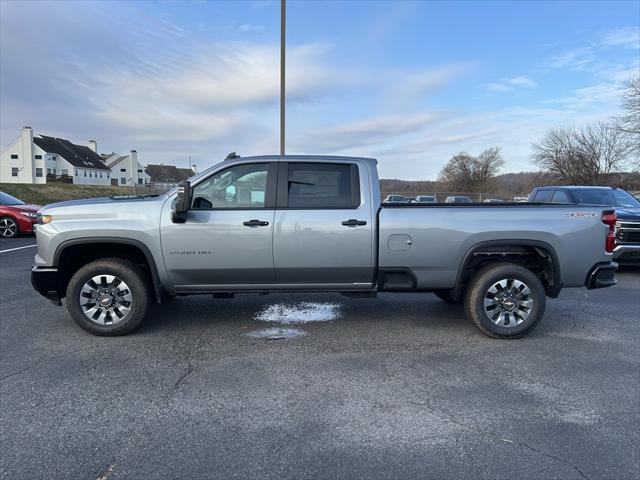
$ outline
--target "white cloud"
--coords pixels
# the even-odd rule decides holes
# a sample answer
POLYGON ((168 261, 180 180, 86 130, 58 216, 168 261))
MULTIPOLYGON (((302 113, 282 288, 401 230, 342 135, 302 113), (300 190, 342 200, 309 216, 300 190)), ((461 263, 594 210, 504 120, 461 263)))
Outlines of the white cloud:
POLYGON ((239 31, 244 33, 253 32, 263 31, 264 30, 264 26, 262 25, 258 25, 247 23, 243 24, 242 24, 238 27, 239 31))
POLYGON ((628 48, 640 49, 640 27, 634 26, 636 27, 625 27, 610 31, 601 40, 601 45, 610 46, 622 46, 628 48))
POLYGON ((525 89, 534 88, 538 86, 537 82, 527 77, 523 76, 517 76, 515 77, 507 78, 503 78, 496 82, 490 83, 485 85, 486 90, 494 92, 506 92, 513 91, 517 89, 525 89))
POLYGON ((580 47, 551 56, 546 62, 546 66, 553 68, 568 68, 579 71, 583 69, 595 60, 595 56, 591 47, 580 47))
POLYGON ((338 153, 346 150, 368 146, 387 144, 391 141, 397 141, 403 136, 422 129, 438 120, 441 116, 436 113, 417 113, 419 114, 387 115, 335 125, 310 129, 297 135, 293 146, 296 151, 307 150, 311 145, 316 152, 329 153, 338 153))
POLYGON ((457 62, 434 68, 408 74, 404 73, 405 81, 400 83, 400 87, 403 96, 412 98, 415 102, 416 98, 432 92, 449 84, 456 79, 468 72, 475 66, 475 62, 457 62))

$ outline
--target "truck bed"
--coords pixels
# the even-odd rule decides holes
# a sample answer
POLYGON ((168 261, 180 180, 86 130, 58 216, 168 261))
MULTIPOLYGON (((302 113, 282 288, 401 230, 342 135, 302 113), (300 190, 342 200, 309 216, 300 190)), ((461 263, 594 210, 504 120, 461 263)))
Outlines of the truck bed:
POLYGON ((415 278, 417 289, 429 289, 448 288, 456 282, 462 264, 481 246, 499 247, 501 243, 530 245, 537 246, 554 257, 558 263, 563 286, 583 286, 591 265, 608 260, 610 256, 603 251, 608 227, 601 222, 603 212, 612 212, 611 208, 578 205, 513 202, 501 204, 470 203, 464 204, 443 203, 431 204, 382 204, 378 211, 379 237, 379 268, 384 269, 407 269, 415 278))

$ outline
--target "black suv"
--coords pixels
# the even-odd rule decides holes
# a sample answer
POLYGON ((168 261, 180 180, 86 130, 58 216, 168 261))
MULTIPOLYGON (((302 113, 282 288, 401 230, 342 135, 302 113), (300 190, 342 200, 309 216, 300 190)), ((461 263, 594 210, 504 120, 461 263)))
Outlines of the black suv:
POLYGON ((640 265, 640 201, 627 192, 621 189, 610 187, 582 186, 548 186, 535 188, 529 197, 529 201, 551 203, 567 203, 597 205, 605 205, 614 207, 618 218, 616 226, 616 247, 614 251, 614 260, 619 263, 626 264, 640 265))

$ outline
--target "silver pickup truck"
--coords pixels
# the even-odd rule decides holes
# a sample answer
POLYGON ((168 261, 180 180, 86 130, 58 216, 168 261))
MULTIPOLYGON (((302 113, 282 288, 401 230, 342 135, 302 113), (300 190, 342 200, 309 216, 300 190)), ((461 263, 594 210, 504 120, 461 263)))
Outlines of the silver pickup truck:
POLYGON ((615 213, 604 207, 524 203, 478 204, 381 204, 376 160, 365 158, 310 156, 231 156, 164 195, 155 196, 89 199, 52 204, 41 208, 36 229, 38 248, 32 275, 33 288, 59 305, 65 296, 69 314, 80 327, 96 335, 122 335, 139 326, 152 300, 159 302, 176 295, 209 294, 219 298, 245 292, 303 291, 330 291, 352 296, 373 297, 379 292, 432 292, 448 303, 464 303, 466 314, 484 334, 498 338, 515 338, 530 332, 543 316, 547 297, 557 297, 563 287, 599 288, 614 285, 615 213))

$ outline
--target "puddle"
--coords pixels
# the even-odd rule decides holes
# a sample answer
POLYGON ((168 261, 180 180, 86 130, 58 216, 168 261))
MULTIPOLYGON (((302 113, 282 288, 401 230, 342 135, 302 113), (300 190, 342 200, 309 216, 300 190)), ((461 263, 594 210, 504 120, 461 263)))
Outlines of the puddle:
POLYGON ((294 338, 306 335, 305 332, 300 330, 287 328, 270 328, 268 329, 258 330, 247 333, 247 335, 253 338, 263 339, 268 340, 277 340, 294 338))
POLYGON ((283 324, 300 324, 314 322, 322 322, 336 320, 340 314, 340 304, 329 303, 302 302, 294 305, 278 304, 269 306, 263 310, 256 316, 256 320, 268 322, 275 322, 283 324))

